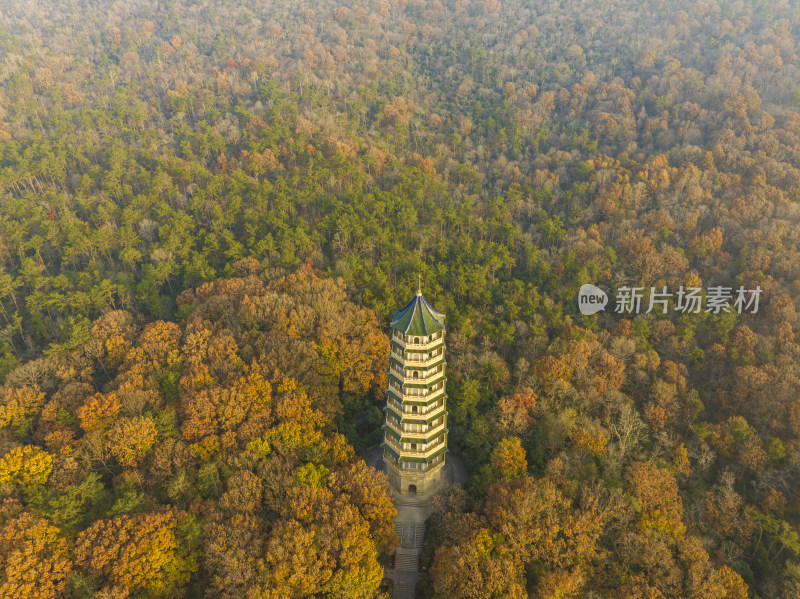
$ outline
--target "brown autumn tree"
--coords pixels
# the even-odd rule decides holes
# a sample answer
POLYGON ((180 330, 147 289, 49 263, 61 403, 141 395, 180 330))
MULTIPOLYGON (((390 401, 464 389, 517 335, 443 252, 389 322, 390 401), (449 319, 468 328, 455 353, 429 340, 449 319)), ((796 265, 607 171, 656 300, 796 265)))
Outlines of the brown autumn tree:
POLYGON ((117 420, 107 435, 108 450, 117 460, 120 465, 126 468, 133 468, 140 464, 155 443, 158 435, 158 430, 153 419, 145 417, 132 418, 124 417, 117 420))
POLYGON ((437 549, 435 560, 431 573, 437 595, 448 598, 497 598, 502 597, 521 598, 526 596, 521 561, 504 541, 501 535, 492 535, 487 529, 481 528, 465 542, 456 546, 443 546, 437 549))
POLYGON ((69 596, 69 584, 73 571, 73 567, 69 543, 61 534, 59 530, 45 519, 34 514, 12 509, 8 502, 3 508, 0 529, 0 594, 9 599, 51 599, 69 596))
POLYGON ((149 597, 166 597, 176 595, 186 584, 197 567, 196 557, 188 545, 182 529, 187 516, 179 511, 144 512, 133 516, 120 516, 107 520, 99 520, 77 536, 74 554, 76 564, 97 576, 107 585, 124 589, 129 593, 139 593, 149 597))

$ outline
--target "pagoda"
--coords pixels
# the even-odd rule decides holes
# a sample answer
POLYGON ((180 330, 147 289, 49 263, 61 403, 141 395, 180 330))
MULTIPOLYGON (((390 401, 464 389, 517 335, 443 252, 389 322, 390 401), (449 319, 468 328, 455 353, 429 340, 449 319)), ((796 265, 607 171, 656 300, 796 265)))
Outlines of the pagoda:
POLYGON ((447 451, 447 428, 445 360, 445 315, 434 310, 428 303, 419 288, 415 296, 402 310, 392 313, 388 381, 385 413, 383 455, 390 481, 395 490, 401 494, 424 494, 436 488, 440 481, 447 451))

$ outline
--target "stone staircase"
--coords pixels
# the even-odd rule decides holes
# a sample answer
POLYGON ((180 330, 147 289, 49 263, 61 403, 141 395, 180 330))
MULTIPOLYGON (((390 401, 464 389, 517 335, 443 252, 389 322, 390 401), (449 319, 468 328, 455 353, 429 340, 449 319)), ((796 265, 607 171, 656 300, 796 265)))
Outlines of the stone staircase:
POLYGON ((424 522, 395 522, 395 529, 400 539, 400 548, 411 548, 422 549, 424 542, 425 530, 425 526, 424 522))
POLYGON ((413 549, 397 548, 395 555, 395 572, 402 571, 417 571, 419 567, 419 552, 413 549))
MULTIPOLYGON (((384 573, 384 581, 393 581, 393 599, 414 599, 417 583, 428 575, 419 572, 419 556, 424 543, 425 521, 432 510, 431 499, 440 489, 430 489, 425 495, 401 495, 394 492, 393 503, 398 511, 395 521, 395 526, 400 542, 395 554, 395 565, 393 569, 385 568, 384 573)), ((444 471, 446 484, 462 485, 466 480, 466 472, 460 459, 449 452, 444 471)), ((370 465, 382 472, 386 472, 386 468, 382 461, 383 448, 375 446, 364 459, 370 465)))
POLYGON ((416 585, 412 585, 396 584, 393 591, 392 599, 414 599, 415 597, 416 585))
POLYGON ((417 523, 415 529, 415 538, 414 547, 421 551, 424 543, 425 531, 425 526, 424 522, 420 523, 417 523))
MULTIPOLYGON (((419 565, 419 556, 424 543, 425 529, 424 519, 426 514, 421 510, 403 510, 402 514, 403 520, 395 521, 395 529, 400 539, 400 544, 395 553, 393 576, 394 582, 393 599, 414 599, 416 587, 416 583, 420 580, 419 565)), ((402 517, 399 511, 398 518, 402 517)))

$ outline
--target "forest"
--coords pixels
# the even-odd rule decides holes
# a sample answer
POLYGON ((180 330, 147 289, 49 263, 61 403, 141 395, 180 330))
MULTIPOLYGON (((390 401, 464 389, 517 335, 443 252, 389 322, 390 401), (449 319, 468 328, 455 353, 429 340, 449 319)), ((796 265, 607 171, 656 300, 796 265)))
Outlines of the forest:
POLYGON ((800 8, 791 0, 269 0, 119 0, 97 1, 9 0, 0 5, 0 597, 12 599, 389 598, 382 571, 398 542, 389 480, 361 460, 381 440, 390 316, 413 296, 420 275, 425 296, 447 317, 448 445, 464 462, 469 480, 443 497, 427 525, 418 598, 761 599, 800 597, 800 8), (582 315, 576 297, 584 283, 602 288, 761 287, 759 311, 582 315))

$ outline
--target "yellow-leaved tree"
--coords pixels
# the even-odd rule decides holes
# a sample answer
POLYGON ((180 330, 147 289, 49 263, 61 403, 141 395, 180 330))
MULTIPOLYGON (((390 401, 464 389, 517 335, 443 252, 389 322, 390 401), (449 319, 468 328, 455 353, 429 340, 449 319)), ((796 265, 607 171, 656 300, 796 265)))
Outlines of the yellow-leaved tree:
POLYGON ((0 488, 9 493, 19 490, 28 495, 33 495, 46 483, 53 467, 53 456, 36 446, 27 445, 14 448, 0 459, 0 488))
POLYGON ((143 513, 132 516, 125 515, 106 520, 95 521, 88 529, 78 534, 74 552, 76 563, 90 573, 103 578, 108 584, 125 589, 130 593, 147 597, 161 597, 174 595, 187 584, 191 575, 197 568, 197 561, 182 531, 187 517, 185 513, 171 510, 160 512, 143 513))
MULTIPOLYGON (((67 596, 67 587, 72 571, 72 566, 67 541, 59 535, 59 529, 52 525, 45 519, 25 511, 9 519, 0 526, 0 597, 7 599, 54 599, 67 596)), ((10 514, 1 514, 7 509, 0 509, 0 523, 10 514)))

